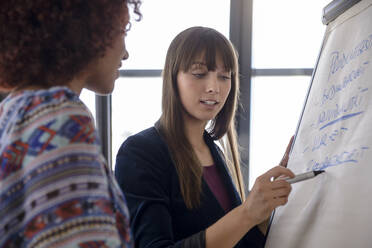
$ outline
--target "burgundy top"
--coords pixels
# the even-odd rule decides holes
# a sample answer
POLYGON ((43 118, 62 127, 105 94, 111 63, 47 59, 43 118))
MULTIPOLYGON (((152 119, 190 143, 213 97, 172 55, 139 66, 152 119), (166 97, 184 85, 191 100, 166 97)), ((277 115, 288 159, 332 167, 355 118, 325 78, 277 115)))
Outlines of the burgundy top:
POLYGON ((211 190, 223 209, 227 212, 231 210, 231 201, 227 191, 226 187, 223 183, 221 176, 216 166, 214 164, 210 166, 203 166, 203 175, 204 179, 207 183, 210 189, 211 190))

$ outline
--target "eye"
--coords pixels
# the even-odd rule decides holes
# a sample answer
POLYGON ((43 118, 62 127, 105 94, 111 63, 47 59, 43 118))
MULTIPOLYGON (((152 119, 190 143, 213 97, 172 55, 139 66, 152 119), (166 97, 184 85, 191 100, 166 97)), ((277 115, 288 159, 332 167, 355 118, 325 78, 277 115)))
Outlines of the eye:
POLYGON ((195 68, 191 70, 190 73, 195 77, 198 79, 201 79, 207 76, 208 72, 206 69, 202 68, 195 68))
POLYGON ((195 77, 200 79, 201 78, 205 77, 206 73, 198 72, 194 72, 191 74, 195 77))
POLYGON ((220 78, 225 81, 230 80, 231 80, 231 77, 226 75, 220 75, 220 78))

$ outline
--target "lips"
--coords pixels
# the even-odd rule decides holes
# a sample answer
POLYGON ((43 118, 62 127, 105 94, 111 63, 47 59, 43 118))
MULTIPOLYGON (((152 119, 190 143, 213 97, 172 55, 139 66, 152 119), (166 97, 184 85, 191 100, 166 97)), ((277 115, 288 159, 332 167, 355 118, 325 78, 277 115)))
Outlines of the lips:
POLYGON ((212 106, 218 104, 219 102, 215 100, 200 100, 201 103, 212 106))

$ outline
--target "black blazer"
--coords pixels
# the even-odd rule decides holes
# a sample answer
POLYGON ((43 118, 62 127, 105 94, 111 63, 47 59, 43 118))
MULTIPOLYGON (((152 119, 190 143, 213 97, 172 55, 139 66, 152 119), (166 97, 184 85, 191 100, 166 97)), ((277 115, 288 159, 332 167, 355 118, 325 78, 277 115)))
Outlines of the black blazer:
MULTIPOLYGON (((122 145, 117 155, 115 173, 118 182, 126 198, 131 218, 131 225, 136 247, 140 248, 145 247, 183 247, 186 239, 191 236, 206 229, 226 214, 204 180, 202 182, 201 207, 191 210, 187 209, 180 192, 179 182, 175 167, 172 161, 166 144, 158 133, 156 129, 152 127, 128 138, 122 145)), ((210 136, 205 132, 204 138, 211 152, 215 163, 230 194, 233 208, 241 204, 240 198, 233 184, 224 160, 221 156, 216 145, 210 136)), ((264 235, 254 226, 235 247, 264 247, 264 235)))

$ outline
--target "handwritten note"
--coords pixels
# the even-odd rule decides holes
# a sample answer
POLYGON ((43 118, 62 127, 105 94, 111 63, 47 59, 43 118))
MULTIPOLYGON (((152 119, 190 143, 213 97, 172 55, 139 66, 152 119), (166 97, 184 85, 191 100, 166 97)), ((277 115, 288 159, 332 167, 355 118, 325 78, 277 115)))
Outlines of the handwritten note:
POLYGON ((342 248, 357 247, 372 247, 372 236, 370 232, 372 225, 371 207, 372 203, 372 53, 372 0, 364 0, 355 5, 333 22, 328 25, 322 49, 303 112, 298 128, 288 167, 296 173, 314 170, 326 170, 326 172, 313 179, 292 185, 292 191, 287 206, 277 208, 271 225, 266 244, 266 248, 279 247, 293 248, 334 247, 342 248))

